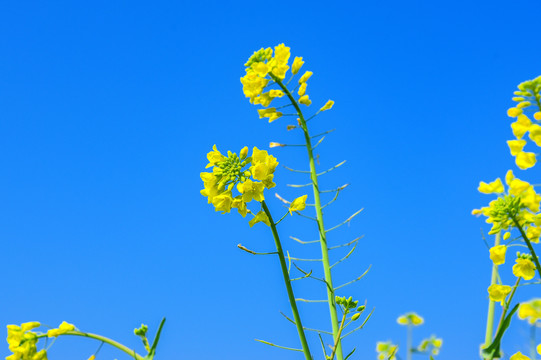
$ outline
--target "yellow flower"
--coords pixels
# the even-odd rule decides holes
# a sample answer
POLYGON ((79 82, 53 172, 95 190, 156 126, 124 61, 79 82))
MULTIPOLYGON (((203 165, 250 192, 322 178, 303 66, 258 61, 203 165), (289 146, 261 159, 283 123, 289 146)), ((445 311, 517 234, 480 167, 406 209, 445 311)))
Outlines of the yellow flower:
POLYGON ((301 104, 305 104, 303 105, 309 106, 311 104, 311 100, 309 99, 308 95, 304 95, 300 97, 298 101, 301 104))
POLYGON ((89 360, 95 360, 96 356, 95 355, 91 355, 88 359, 89 360))
POLYGON ((271 225, 269 220, 267 216, 264 211, 259 211, 254 217, 253 219, 249 221, 249 223, 250 227, 251 227, 257 223, 262 222, 268 226, 270 227, 271 225))
POLYGON ((293 75, 297 74, 304 63, 303 58, 301 57, 295 57, 295 58, 292 64, 292 70, 291 70, 293 75))
POLYGON ((511 154, 512 156, 516 156, 519 152, 521 152, 526 144, 526 140, 508 140, 507 143, 510 149, 511 154))
POLYGON ((291 203, 289 207, 289 211, 292 216, 292 211, 301 211, 305 209, 306 205, 307 194, 302 196, 297 198, 292 202, 291 203))
POLYGON ((252 166, 250 170, 254 179, 261 180, 266 188, 271 188, 276 185, 272 182, 273 178, 273 174, 278 164, 275 157, 268 155, 267 151, 263 150, 260 150, 256 147, 254 147, 252 157, 252 166))
POLYGON ((398 350, 398 346, 393 344, 393 343, 389 341, 387 342, 377 342, 376 347, 376 351, 378 354, 378 360, 392 360, 396 359, 396 354, 398 350))
POLYGON ((500 178, 497 178, 497 179, 490 183, 480 182, 478 189, 478 191, 485 194, 498 193, 503 193, 504 189, 503 184, 500 178))
POLYGON ((518 315, 519 319, 523 320, 527 320, 529 324, 534 325, 537 321, 541 320, 541 299, 533 299, 520 305, 518 311, 518 315))
POLYGON ((531 280, 535 275, 535 266, 531 260, 523 258, 517 258, 516 260, 516 264, 514 265, 512 269, 513 273, 516 277, 521 277, 525 280, 531 280))
POLYGON ((536 158, 534 153, 519 152, 516 156, 515 162, 518 167, 523 170, 533 167, 536 163, 536 158))
POLYGON ((539 241, 541 234, 541 228, 540 228, 533 226, 529 226, 526 232, 526 234, 529 240, 533 243, 539 243, 539 241))
POLYGON ((217 149, 216 145, 213 145, 213 151, 212 151, 207 154, 207 158, 209 162, 209 164, 207 164, 206 168, 213 166, 218 162, 223 161, 225 158, 225 156, 220 153, 217 149))
POLYGON ((521 109, 523 109, 529 107, 531 104, 531 102, 527 101, 523 101, 516 105, 516 108, 521 109))
POLYGON ((274 58, 275 59, 278 66, 281 66, 286 65, 289 59, 290 55, 290 48, 285 46, 283 43, 275 47, 274 52, 275 53, 274 58))
POLYGON ((532 360, 527 356, 524 355, 520 352, 518 352, 516 353, 510 357, 510 360, 532 360))
POLYGON ((307 83, 302 83, 299 88, 298 93, 298 95, 302 97, 303 96, 305 95, 307 86, 307 83))
POLYGON ((237 189, 242 195, 242 201, 246 203, 250 202, 253 199, 260 202, 264 200, 263 192, 265 187, 263 183, 259 182, 254 182, 248 179, 246 181, 237 185, 237 189))
POLYGON ((510 108, 509 110, 508 108, 507 115, 510 117, 517 117, 522 114, 522 109, 516 108, 510 108))
POLYGON ((332 108, 334 104, 334 101, 330 100, 328 100, 326 104, 320 109, 320 111, 324 111, 328 110, 332 108))
POLYGON ((313 74, 314 73, 310 71, 306 71, 301 77, 299 80, 299 84, 305 83, 313 74))
POLYGON ((539 121, 540 119, 541 121, 541 112, 537 111, 539 112, 534 113, 534 119, 539 121))
POLYGON ((518 116, 517 121, 511 124, 512 129, 513 133, 517 139, 521 139, 524 135, 525 133, 529 131, 530 127, 532 124, 530 120, 526 115, 522 114, 518 116))
POLYGON ((236 208, 241 216, 245 217, 246 215, 249 211, 245 202, 243 201, 241 196, 239 196, 234 198, 231 206, 232 208, 236 208))
POLYGON ((276 90, 274 89, 269 91, 269 96, 273 98, 277 98, 276 97, 280 98, 284 96, 284 95, 283 91, 279 90, 276 90))
POLYGON ((32 330, 41 326, 42 325, 38 322, 27 322, 21 324, 21 329, 23 332, 27 331, 32 330))
POLYGON ((488 291, 490 300, 503 303, 508 294, 511 292, 511 287, 506 285, 493 284, 488 287, 488 291))
POLYGON ((41 350, 32 356, 32 360, 47 360, 47 353, 45 349, 43 349, 41 350))
POLYGON ((538 124, 534 124, 530 126, 529 131, 529 138, 536 143, 536 145, 541 147, 541 126, 537 125, 538 124))
POLYGON ((269 145, 270 148, 279 147, 283 147, 287 145, 276 142, 270 142, 269 145))
POLYGON ((540 355, 541 355, 541 344, 539 344, 536 349, 537 349, 537 353, 540 355))
POLYGON ((269 80, 261 77, 254 71, 250 69, 247 69, 247 74, 240 79, 243 86, 243 91, 246 97, 252 102, 254 98, 262 93, 264 87, 268 84, 269 80))
POLYGON ((398 317, 397 322, 398 324, 403 325, 411 325, 418 326, 423 324, 424 323, 424 319, 420 316, 414 312, 409 312, 398 317))
POLYGON ((253 99, 253 101, 252 101, 254 105, 260 104, 264 107, 268 107, 274 98, 270 96, 270 90, 269 92, 263 93, 253 99))
POLYGON ((56 337, 63 334, 67 333, 67 332, 75 330, 75 326, 64 321, 59 325, 60 326, 56 329, 52 329, 48 330, 47 335, 49 337, 56 337))
POLYGON ((490 259, 493 261, 494 265, 500 265, 505 263, 505 258, 507 247, 504 245, 499 245, 492 247, 490 250, 490 259))
POLYGON ((233 201, 231 194, 231 192, 226 192, 221 194, 214 197, 212 201, 212 203, 215 207, 215 211, 222 211, 222 214, 229 213, 232 207, 233 201))

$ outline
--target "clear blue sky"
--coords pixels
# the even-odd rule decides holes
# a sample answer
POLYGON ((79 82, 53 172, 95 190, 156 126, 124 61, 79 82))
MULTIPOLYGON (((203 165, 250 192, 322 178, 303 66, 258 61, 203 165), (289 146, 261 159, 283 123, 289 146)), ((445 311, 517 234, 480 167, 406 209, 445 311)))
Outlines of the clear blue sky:
MULTIPOLYGON (((270 141, 301 142, 301 133, 286 132, 287 118, 267 124, 243 96, 240 80, 245 60, 257 49, 285 42, 295 56, 304 56, 306 69, 315 72, 307 88, 316 109, 331 97, 336 107, 311 122, 312 133, 337 128, 319 148, 322 170, 344 159, 349 163, 322 180, 326 188, 352 183, 326 215, 329 226, 339 222, 361 207, 365 209, 355 221, 330 236, 331 245, 365 234, 356 254, 336 271, 337 284, 359 275, 372 263, 372 271, 342 295, 351 295, 377 309, 365 329, 347 339, 345 347, 359 347, 353 359, 375 359, 375 341, 392 339, 405 345, 405 331, 394 322, 397 316, 412 309, 425 317, 426 324, 415 332, 415 342, 433 333, 445 338, 440 360, 476 358, 484 333, 491 262, 479 233, 484 221, 470 215, 471 209, 488 203, 490 197, 476 193, 478 182, 504 176, 506 170, 515 166, 504 141, 512 137, 506 112, 517 83, 540 75, 538 38, 540 2, 457 1, 319 2, 127 2, 5 1, 0 6, 0 229, 3 295, 0 301, 0 325, 35 320, 54 326, 66 319, 85 331, 104 334, 132 346, 140 346, 131 331, 145 321, 154 331, 163 315, 168 318, 158 353, 159 359, 298 359, 300 355, 268 347, 252 340, 257 338, 297 347, 295 328, 278 314, 289 309, 275 258, 250 256, 235 247, 240 242, 256 250, 272 249, 271 233, 262 224, 251 229, 239 215, 219 216, 199 193, 206 154, 213 144, 237 151, 245 145, 265 148, 270 141)), ((98 345, 81 339, 61 338, 50 351, 50 359, 86 359, 98 345)), ((280 226, 285 246, 300 256, 312 254, 286 238, 291 235, 307 239, 315 235, 310 223, 296 216, 280 226)), ((515 320, 505 343, 507 351, 527 350, 527 326, 515 320)), ((306 168, 306 154, 300 149, 285 148, 271 151, 282 164, 306 168)), ((307 326, 327 325, 328 312, 324 305, 300 305, 307 326)), ((276 174, 277 192, 291 198, 303 194, 285 187, 285 183, 307 181, 280 168, 276 174)), ((522 288, 517 298, 524 301, 540 293, 538 287, 522 288)), ((309 283, 295 285, 299 296, 309 297, 315 288, 309 283)), ((103 349, 101 359, 128 359, 122 353, 103 349)), ((533 182, 540 177, 539 167, 517 175, 533 182)), ((281 212, 278 201, 270 200, 271 211, 281 212)), ((319 344, 311 337, 314 351, 319 359, 319 344)), ((7 343, 0 347, 0 356, 8 355, 7 343)))

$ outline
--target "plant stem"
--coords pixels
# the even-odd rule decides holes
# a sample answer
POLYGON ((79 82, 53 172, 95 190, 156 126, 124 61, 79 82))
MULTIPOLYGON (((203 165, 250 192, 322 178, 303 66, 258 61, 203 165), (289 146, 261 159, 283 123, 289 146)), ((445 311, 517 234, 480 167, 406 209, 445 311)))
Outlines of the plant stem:
POLYGON ((511 217, 516 227, 517 227, 521 234, 529 249, 530 253, 531 254, 537 270, 540 277, 541 279, 541 266, 539 262, 539 260, 532 246, 530 241, 525 233, 523 229, 518 222, 515 217, 511 217))
POLYGON ((497 330, 496 332, 498 332, 498 331, 503 324, 503 323, 511 302, 520 282, 521 277, 517 277, 517 280, 508 299, 504 304, 501 315, 497 330))
POLYGON ((301 343, 306 360, 310 360, 312 359, 300 317, 297 307, 289 276, 287 264, 285 258, 281 244, 276 227, 265 201, 261 202, 264 211, 266 214, 269 220, 277 251, 279 258, 284 280, 286 287, 290 304, 301 343))
MULTIPOLYGON (((485 347, 488 347, 492 342, 494 331, 495 306, 495 302, 489 298, 488 312, 486 328, 485 341, 485 347)), ((493 285, 497 283, 498 265, 493 264, 492 271, 491 280, 490 285, 493 285)), ((501 232, 498 232, 495 237, 495 241, 494 246, 500 245, 501 236, 501 232)))
POLYGON ((537 358, 536 351, 536 329, 535 322, 530 328, 530 356, 532 360, 534 360, 537 358))
MULTIPOLYGON (((143 360, 144 358, 133 350, 120 343, 106 337, 96 334, 77 331, 69 331, 58 336, 68 335, 85 337, 97 340, 110 345, 124 352, 132 357, 137 360, 143 360)), ((41 335, 38 335, 38 338, 45 338, 48 336, 45 334, 41 335)))
MULTIPOLYGON (((335 296, 330 265, 326 235, 323 218, 320 195, 317 175, 310 137, 304 116, 297 102, 284 84, 276 76, 270 75, 273 79, 281 88, 288 97, 291 103, 295 108, 299 117, 299 121, 304 133, 306 146, 308 154, 310 167, 310 175, 312 183, 315 203, 316 216, 319 230, 322 259, 327 292, 327 299, 330 313, 333 336, 335 339, 339 331, 338 319, 336 307, 335 296)), ((343 360, 342 348, 340 338, 336 348, 336 360, 343 360)))
POLYGON ((407 360, 411 360, 412 358, 412 326, 413 325, 409 324, 407 326, 407 360))
POLYGON ((349 309, 345 309, 343 315, 339 329, 339 330, 334 342, 333 350, 329 358, 327 359, 332 360, 333 360, 336 352, 337 346, 340 340, 341 334, 344 328, 344 325, 349 309))

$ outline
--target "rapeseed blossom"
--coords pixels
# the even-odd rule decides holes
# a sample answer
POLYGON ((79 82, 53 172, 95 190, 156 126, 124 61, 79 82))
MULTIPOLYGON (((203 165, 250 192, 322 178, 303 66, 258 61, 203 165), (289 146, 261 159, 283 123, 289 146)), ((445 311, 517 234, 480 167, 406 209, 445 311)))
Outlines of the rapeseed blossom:
POLYGON ((483 193, 488 194, 494 193, 498 195, 497 199, 490 202, 489 206, 473 210, 471 214, 478 215, 483 215, 487 217, 486 222, 492 224, 492 228, 488 234, 494 234, 500 231, 516 227, 515 221, 519 223, 527 233, 531 242, 538 242, 541 234, 541 217, 538 213, 540 209, 541 195, 537 194, 532 185, 525 181, 516 178, 511 169, 506 174, 505 181, 508 187, 506 192, 500 177, 490 183, 480 182, 478 190, 483 193))
POLYGON ((490 259, 493 261, 494 265, 501 265, 505 263, 505 256, 507 248, 505 245, 498 245, 493 247, 489 250, 490 252, 490 259))
POLYGON ((513 274, 517 277, 521 277, 525 280, 531 280, 535 275, 535 271, 536 269, 534 263, 530 260, 531 256, 524 254, 516 259, 516 264, 512 267, 513 274))
POLYGON ((289 211, 291 215, 295 211, 301 211, 305 209, 306 205, 307 194, 302 196, 297 198, 292 202, 291 203, 289 207, 289 211))
MULTIPOLYGON (((290 48, 282 44, 273 48, 263 48, 255 52, 248 60, 245 64, 245 68, 246 74, 240 79, 243 86, 244 95, 249 98, 251 103, 255 105, 261 105, 265 109, 258 109, 259 118, 267 118, 272 122, 285 115, 275 107, 269 107, 274 99, 284 97, 287 93, 287 97, 291 103, 296 106, 299 104, 310 106, 312 101, 306 93, 307 87, 307 82, 313 74, 311 71, 305 71, 300 77, 298 81, 299 85, 297 91, 298 99, 294 100, 292 96, 293 90, 291 92, 286 88, 291 79, 284 84, 283 81, 289 68, 288 62, 290 57, 290 48), (279 88, 270 88, 275 85, 279 88)), ((291 66, 291 72, 292 76, 297 75, 304 63, 301 57, 295 57, 291 66)), ((334 103, 331 99, 317 112, 319 112, 331 109, 334 103)), ((281 108, 289 105, 287 104, 279 108, 281 108)))
POLYGON ((438 355, 443 344, 443 340, 440 338, 438 338, 434 335, 430 336, 432 337, 422 340, 420 344, 417 349, 420 352, 427 352, 431 355, 435 356, 438 355))
POLYGON ((527 302, 521 303, 518 310, 518 315, 519 319, 523 320, 527 320, 529 324, 533 325, 537 323, 537 322, 541 320, 541 299, 533 299, 527 302))
POLYGON ((414 312, 409 312, 398 317, 397 322, 398 324, 403 325, 411 325, 418 326, 423 324, 424 323, 424 319, 420 316, 414 312))
MULTIPOLYGON (((265 199, 264 190, 274 187, 274 173, 278 163, 275 158, 266 151, 253 147, 252 156, 248 156, 249 149, 245 146, 237 155, 228 150, 227 157, 221 153, 214 144, 212 151, 207 154, 208 163, 206 167, 212 167, 212 172, 203 172, 199 175, 203 181, 204 187, 201 192, 215 208, 215 210, 224 213, 228 213, 234 208, 244 217, 251 212, 246 205, 253 200, 261 202, 265 199), (232 195, 236 188, 238 195, 232 195)), ((264 222, 270 226, 270 222, 259 213, 250 222, 250 226, 258 222, 264 222)))
POLYGON ((533 113, 533 117, 535 121, 541 121, 541 77, 521 83, 517 86, 519 90, 514 92, 513 101, 518 102, 515 106, 508 109, 507 113, 509 117, 517 119, 511 125, 513 133, 517 140, 512 140, 508 141, 511 153, 515 158, 516 165, 521 169, 527 169, 533 167, 537 162, 535 153, 529 152, 524 152, 523 149, 526 145, 527 141, 522 139, 525 134, 529 131, 529 138, 539 147, 541 147, 541 126, 537 124, 532 123, 532 120, 528 117, 528 113, 533 113))
POLYGON ((378 354, 378 360, 392 360, 396 359, 396 354, 398 350, 398 346, 389 341, 386 342, 377 342, 376 347, 376 351, 378 354))
POLYGON ((511 291, 511 287, 506 285, 493 284, 489 286, 488 291, 490 300, 497 302, 501 302, 502 306, 507 296, 511 291))
POLYGON ((7 329, 8 333, 7 340, 9 346, 9 350, 14 354, 6 357, 6 360, 47 360, 47 355, 46 350, 40 350, 38 353, 36 345, 38 341, 37 333, 30 331, 42 325, 38 322, 28 322, 20 325, 22 326, 12 325, 7 325, 7 329))

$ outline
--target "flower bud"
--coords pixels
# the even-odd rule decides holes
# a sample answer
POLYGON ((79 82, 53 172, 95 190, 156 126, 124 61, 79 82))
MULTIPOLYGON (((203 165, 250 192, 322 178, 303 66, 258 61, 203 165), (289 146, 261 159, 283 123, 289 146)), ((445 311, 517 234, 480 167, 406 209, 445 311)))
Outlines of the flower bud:
POLYGON ((359 320, 359 318, 361 314, 359 313, 357 313, 353 315, 351 319, 352 321, 356 321, 358 318, 359 320))
POLYGON ((249 151, 247 146, 245 146, 240 152, 240 159, 244 160, 246 157, 248 153, 248 151, 249 151))

